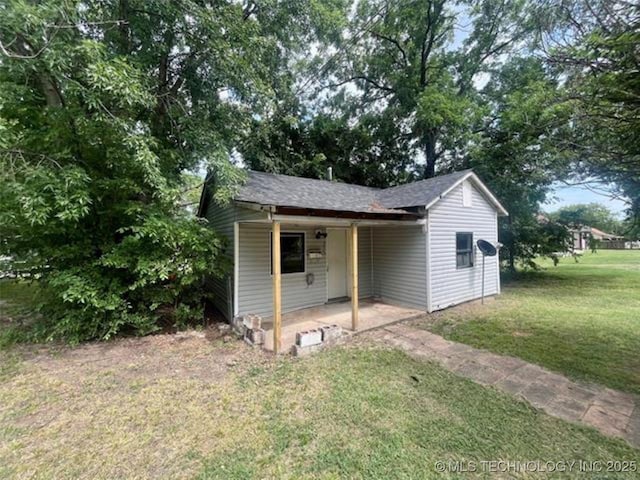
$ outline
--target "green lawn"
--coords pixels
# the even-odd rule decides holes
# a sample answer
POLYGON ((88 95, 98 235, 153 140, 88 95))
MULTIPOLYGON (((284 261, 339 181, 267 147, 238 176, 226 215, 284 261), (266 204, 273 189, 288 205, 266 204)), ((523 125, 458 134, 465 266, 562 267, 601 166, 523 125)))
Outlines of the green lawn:
POLYGON ((2 313, 17 314, 23 313, 31 307, 37 296, 37 283, 22 280, 0 279, 0 301, 4 302, 2 313))
POLYGON ((6 279, 0 279, 0 349, 6 348, 19 341, 23 340, 28 332, 27 325, 29 325, 34 317, 33 309, 38 297, 38 288, 36 282, 21 281, 6 279))
MULTIPOLYGON (((534 461, 637 461, 640 452, 621 440, 604 437, 595 430, 553 418, 509 396, 457 376, 432 363, 415 360, 399 351, 381 348, 365 335, 346 345, 303 359, 275 358, 212 332, 162 335, 69 347, 18 344, 0 349, 0 477, 45 479, 178 478, 440 478, 435 461, 534 461)), ((440 313, 433 328, 459 340, 519 356, 564 372, 638 392, 639 343, 638 252, 601 252, 576 265, 569 260, 506 287, 504 296, 484 307, 468 306, 440 313)), ((0 290, 5 299, 29 303, 32 290, 5 283, 0 290)), ((501 477, 541 478, 549 474, 505 474, 501 477)), ((491 477, 477 463, 479 470, 467 477, 491 477)), ((609 478, 639 478, 634 472, 609 478)), ((591 478, 576 472, 572 477, 591 478)))
POLYGON ((236 343, 215 343, 196 339, 152 346, 133 358, 119 358, 126 349, 110 346, 88 359, 86 351, 75 349, 49 357, 15 359, 11 368, 0 373, 0 478, 197 478, 201 479, 290 478, 436 478, 435 461, 571 461, 636 460, 639 453, 620 440, 606 438, 591 429, 570 424, 548 416, 512 398, 460 378, 434 365, 412 359, 400 352, 359 346, 340 347, 303 360, 284 359, 273 361, 236 343), (238 358, 238 363, 212 378, 210 373, 229 363, 229 358, 238 358))
POLYGON ((470 305, 444 311, 430 317, 422 325, 426 328, 447 338, 498 353, 513 355, 575 378, 603 384, 618 389, 640 393, 640 251, 601 251, 595 254, 587 253, 577 264, 570 258, 562 259, 557 268, 549 261, 542 262, 544 271, 524 273, 503 286, 503 293, 496 301, 484 306, 470 305))

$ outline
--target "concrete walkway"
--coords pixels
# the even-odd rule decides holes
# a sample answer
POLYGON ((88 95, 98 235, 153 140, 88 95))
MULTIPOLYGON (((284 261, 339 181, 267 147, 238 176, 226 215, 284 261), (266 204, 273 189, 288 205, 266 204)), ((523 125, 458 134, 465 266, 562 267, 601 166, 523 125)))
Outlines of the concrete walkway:
POLYGON ((491 385, 507 393, 520 397, 548 414, 568 421, 582 423, 593 427, 608 436, 622 437, 635 447, 640 447, 640 396, 609 389, 602 386, 579 383, 535 365, 516 358, 498 355, 462 344, 446 340, 442 337, 421 329, 404 324, 394 324, 369 334, 388 345, 401 348, 414 357, 436 361, 450 371, 484 385, 491 385))

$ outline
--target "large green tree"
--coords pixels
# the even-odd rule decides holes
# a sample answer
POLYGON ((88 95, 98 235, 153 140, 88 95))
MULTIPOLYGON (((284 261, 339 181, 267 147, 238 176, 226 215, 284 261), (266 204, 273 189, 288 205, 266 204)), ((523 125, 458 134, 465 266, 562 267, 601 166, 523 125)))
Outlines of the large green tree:
POLYGON ((80 1, 52 0, 37 2, 13 0, 0 4, 0 230, 2 234, 1 253, 16 260, 12 268, 37 276, 46 294, 43 336, 76 339, 107 337, 122 330, 145 333, 157 328, 161 316, 173 323, 198 315, 204 275, 218 275, 225 269, 219 253, 223 245, 215 233, 183 210, 186 172, 206 169, 230 187, 217 190, 222 197, 242 178, 227 160, 254 117, 272 108, 274 86, 290 57, 300 45, 306 45, 333 22, 340 2, 313 4, 303 1, 257 3, 253 2, 190 0, 177 2, 157 0, 80 1))
POLYGON ((415 161, 410 152, 401 148, 394 140, 394 134, 388 129, 381 129, 376 119, 360 118, 358 125, 352 126, 343 115, 335 116, 321 114, 311 117, 295 114, 291 110, 278 113, 267 120, 255 120, 251 132, 239 147, 245 162, 252 169, 263 171, 315 178, 326 178, 328 167, 332 168, 334 178, 341 181, 375 187, 384 187, 407 182, 413 178, 411 171, 415 161))
POLYGON ((547 70, 541 60, 531 57, 512 59, 493 75, 492 80, 483 90, 481 94, 488 113, 483 119, 476 142, 468 151, 463 160, 450 165, 451 169, 473 168, 498 196, 509 212, 508 217, 499 220, 499 239, 506 246, 500 253, 513 271, 518 261, 531 265, 533 257, 563 250, 566 230, 553 222, 540 221, 540 205, 548 198, 555 180, 567 176, 567 161, 562 151, 556 148, 554 138, 566 129, 573 106, 563 98, 557 75, 547 70))
POLYGON ((352 123, 364 116, 377 130, 386 132, 395 141, 398 150, 409 152, 414 158, 414 168, 420 176, 433 177, 437 164, 454 161, 463 154, 473 138, 473 125, 483 113, 482 105, 478 105, 476 83, 514 49, 531 30, 528 19, 527 1, 450 2, 445 0, 404 0, 393 2, 378 0, 358 1, 355 17, 340 46, 342 53, 331 60, 327 73, 329 78, 323 82, 325 87, 342 89, 341 94, 348 98, 352 123), (462 40, 459 22, 466 22, 470 32, 462 40), (423 158, 423 163, 415 162, 416 158, 423 158))
POLYGON ((640 97, 640 76, 637 69, 640 63, 640 6, 636 3, 624 1, 612 2, 605 0, 555 0, 545 4, 541 17, 547 20, 543 26, 545 54, 549 64, 563 73, 566 78, 567 97, 573 101, 572 131, 567 135, 557 138, 558 145, 573 156, 572 170, 580 182, 601 182, 607 188, 614 187, 614 195, 628 202, 629 225, 640 229, 640 97))

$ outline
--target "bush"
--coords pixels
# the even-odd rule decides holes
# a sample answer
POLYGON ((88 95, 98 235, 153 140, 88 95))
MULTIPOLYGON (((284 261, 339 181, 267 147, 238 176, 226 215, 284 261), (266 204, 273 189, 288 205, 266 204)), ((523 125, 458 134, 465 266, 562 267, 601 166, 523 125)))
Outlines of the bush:
POLYGON ((107 339, 119 333, 143 335, 157 331, 162 325, 183 326, 202 318, 202 302, 209 294, 204 288, 204 276, 223 275, 226 265, 220 262, 218 255, 223 243, 216 234, 199 221, 191 218, 174 219, 151 217, 140 226, 120 231, 125 237, 99 258, 85 264, 51 271, 44 275, 39 284, 49 300, 39 305, 42 318, 34 327, 35 340, 64 339, 73 343, 91 339, 107 339))

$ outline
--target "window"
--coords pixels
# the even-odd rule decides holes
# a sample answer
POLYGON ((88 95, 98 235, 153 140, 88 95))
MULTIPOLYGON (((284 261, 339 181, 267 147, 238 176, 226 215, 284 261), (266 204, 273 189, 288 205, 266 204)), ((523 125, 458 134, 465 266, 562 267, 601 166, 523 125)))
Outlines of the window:
MULTIPOLYGON (((280 233, 281 274, 298 273, 305 273, 305 233, 280 233)), ((273 273, 273 263, 272 238, 270 235, 271 243, 271 273, 273 273)))
POLYGON ((456 233, 456 260, 457 268, 467 268, 473 266, 473 233, 456 233))

